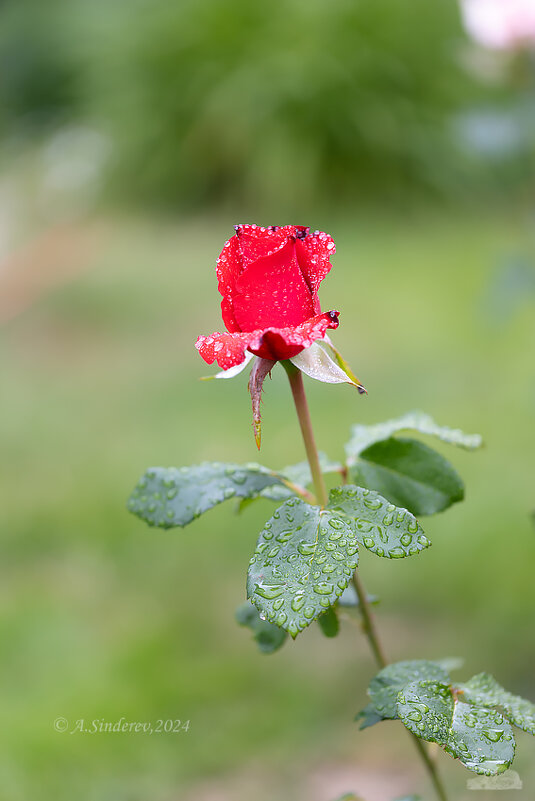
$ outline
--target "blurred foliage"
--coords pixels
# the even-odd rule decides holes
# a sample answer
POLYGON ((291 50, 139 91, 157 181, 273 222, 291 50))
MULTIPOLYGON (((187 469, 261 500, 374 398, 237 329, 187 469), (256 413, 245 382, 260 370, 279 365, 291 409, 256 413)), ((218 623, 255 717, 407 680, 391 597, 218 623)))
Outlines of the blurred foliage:
MULTIPOLYGON (((256 209, 276 206, 279 214, 319 203, 406 199, 407 194, 444 195, 465 193, 469 185, 482 181, 481 166, 464 148, 455 124, 465 110, 484 102, 489 92, 464 66, 463 50, 468 47, 453 0, 273 0, 268 6, 237 0, 130 0, 53 0, 45 6, 33 0, 7 0, 0 9, 1 98, 5 107, 4 128, 68 117, 88 120, 109 135, 115 146, 111 165, 111 187, 124 199, 190 208, 225 203, 256 209)), ((486 180, 495 179, 486 164, 486 180)), ((470 131, 478 123, 468 120, 470 131)))

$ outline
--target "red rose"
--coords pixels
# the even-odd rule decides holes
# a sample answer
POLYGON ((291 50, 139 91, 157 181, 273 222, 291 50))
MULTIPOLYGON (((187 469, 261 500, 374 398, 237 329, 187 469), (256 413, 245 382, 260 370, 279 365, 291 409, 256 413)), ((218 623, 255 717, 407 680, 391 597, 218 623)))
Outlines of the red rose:
POLYGON ((331 269, 330 256, 336 251, 332 237, 318 230, 312 234, 304 226, 262 227, 254 225, 238 225, 234 236, 227 241, 218 259, 216 268, 219 290, 223 298, 221 305, 223 321, 229 333, 216 332, 210 336, 200 336, 195 344, 203 359, 210 364, 216 360, 220 367, 227 370, 242 363, 246 357, 246 350, 265 359, 274 361, 292 358, 326 335, 327 328, 338 328, 338 311, 332 311, 322 314, 318 297, 319 285, 331 269))

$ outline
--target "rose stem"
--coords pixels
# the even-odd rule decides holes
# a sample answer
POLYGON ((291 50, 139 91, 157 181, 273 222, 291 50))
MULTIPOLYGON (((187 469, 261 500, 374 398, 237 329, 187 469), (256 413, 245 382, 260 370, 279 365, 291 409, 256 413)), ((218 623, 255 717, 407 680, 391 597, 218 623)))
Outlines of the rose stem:
MULTIPOLYGON (((327 505, 328 500, 325 482, 321 469, 316 445, 301 371, 288 360, 282 362, 288 376, 300 426, 317 498, 322 508, 327 505)), ((378 633, 365 589, 359 578, 356 570, 352 579, 354 587, 358 597, 364 632, 367 638, 377 664, 382 670, 388 663, 378 633)), ((447 797, 435 765, 430 757, 426 747, 417 736, 409 732, 429 774, 438 798, 442 801, 447 801, 447 797)))

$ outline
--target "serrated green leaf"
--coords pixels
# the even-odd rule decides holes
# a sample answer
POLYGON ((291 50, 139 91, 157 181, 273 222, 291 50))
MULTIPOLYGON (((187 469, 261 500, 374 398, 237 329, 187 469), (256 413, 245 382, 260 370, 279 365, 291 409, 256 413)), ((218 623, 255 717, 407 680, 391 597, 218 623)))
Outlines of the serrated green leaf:
POLYGON ((445 683, 449 683, 449 677, 446 671, 437 663, 425 660, 412 660, 394 663, 389 665, 380 671, 371 681, 368 688, 368 692, 374 709, 382 718, 394 719, 398 717, 397 708, 398 694, 407 685, 419 680, 431 680, 445 683))
POLYGON ((284 643, 288 635, 285 631, 268 621, 262 620, 257 609, 250 601, 245 601, 236 611, 235 616, 238 623, 243 626, 248 627, 251 631, 260 651, 265 654, 272 653, 279 649, 284 643))
POLYGON ((467 683, 459 685, 458 689, 462 694, 463 700, 487 707, 498 707, 511 722, 521 729, 535 736, 535 704, 521 697, 506 691, 490 674, 482 673, 472 677, 467 683))
POLYGON ((494 710, 460 701, 452 693, 448 684, 432 681, 416 681, 406 686, 398 695, 397 714, 408 729, 422 739, 440 744, 447 753, 458 759, 470 770, 482 775, 495 775, 501 773, 509 767, 514 759, 515 743, 511 727, 502 715, 494 710))
POLYGON ((267 486, 281 484, 281 480, 276 473, 256 464, 239 465, 213 462, 182 468, 170 468, 156 467, 148 469, 140 479, 129 499, 127 508, 150 525, 166 528, 186 525, 206 511, 225 500, 235 497, 247 498, 257 495, 267 486))
POLYGON ((391 438, 374 444, 362 451, 356 464, 351 467, 350 474, 352 480, 367 488, 376 490, 397 505, 405 508, 417 515, 431 515, 443 510, 464 498, 464 485, 462 479, 453 467, 442 455, 417 440, 397 438, 391 438))
POLYGON ((384 720, 386 718, 379 714, 372 703, 370 703, 359 712, 355 717, 355 721, 362 720, 362 722, 359 728, 361 730, 372 726, 384 720))
POLYGON ((294 498, 283 504, 266 524, 258 539, 257 546, 249 567, 247 585, 248 596, 258 609, 270 621, 285 629, 294 637, 336 601, 348 584, 358 562, 358 544, 349 522, 332 511, 321 509, 294 498))
POLYGON ((318 616, 318 623, 324 635, 329 638, 335 637, 339 632, 339 622, 335 606, 332 606, 323 613, 318 616))
POLYGON ((390 420, 374 425, 354 425, 351 429, 351 437, 346 446, 346 451, 350 461, 355 459, 362 451, 372 444, 389 438, 394 434, 404 430, 411 430, 436 437, 442 441, 467 449, 475 449, 482 446, 482 438, 479 434, 467 435, 460 430, 438 425, 431 416, 419 411, 412 411, 399 418, 390 420))
POLYGON ((379 556, 390 558, 400 558, 417 554, 431 544, 415 517, 407 509, 398 508, 376 492, 352 485, 348 485, 331 490, 328 508, 341 513, 349 518, 357 539, 361 543, 369 550, 379 556))

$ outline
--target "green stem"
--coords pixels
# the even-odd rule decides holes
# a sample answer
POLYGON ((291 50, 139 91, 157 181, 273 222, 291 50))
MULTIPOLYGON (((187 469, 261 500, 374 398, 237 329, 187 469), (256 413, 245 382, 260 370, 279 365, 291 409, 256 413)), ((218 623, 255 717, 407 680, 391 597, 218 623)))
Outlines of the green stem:
MULTIPOLYGON (((287 372, 295 405, 316 494, 318 501, 322 507, 326 507, 328 499, 326 487, 320 464, 301 372, 289 360, 282 363, 287 372)), ((378 633, 365 589, 356 571, 352 579, 359 601, 359 607, 362 619, 364 632, 367 638, 377 664, 382 670, 388 663, 378 633)), ((431 759, 424 743, 415 735, 409 732, 426 767, 438 798, 442 801, 448 801, 445 791, 435 765, 431 759)))
POLYGON ((283 365, 287 371, 307 456, 318 501, 322 507, 326 507, 328 499, 323 473, 320 466, 317 448, 315 442, 310 415, 301 372, 289 362, 284 361, 283 365))
POLYGON ((359 610, 361 614, 364 632, 368 640, 378 666, 382 669, 388 664, 377 630, 374 617, 372 613, 365 589, 356 571, 352 578, 353 585, 356 591, 359 601, 359 610))

